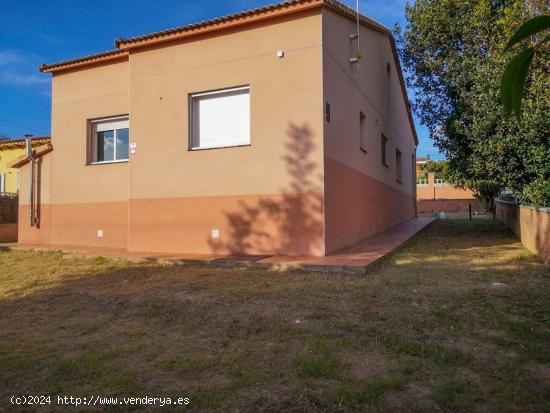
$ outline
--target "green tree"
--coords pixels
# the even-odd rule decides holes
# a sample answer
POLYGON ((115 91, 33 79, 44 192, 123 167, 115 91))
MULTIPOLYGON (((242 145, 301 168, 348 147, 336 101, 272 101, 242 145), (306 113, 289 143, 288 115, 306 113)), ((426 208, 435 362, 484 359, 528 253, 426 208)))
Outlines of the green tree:
MULTIPOLYGON (((489 188, 509 188, 522 202, 550 205, 550 125, 550 98, 549 94, 550 64, 547 54, 537 53, 526 79, 523 106, 524 115, 521 124, 505 116, 501 106, 500 79, 511 56, 502 52, 514 32, 526 19, 546 13, 549 0, 417 0, 406 6, 407 27, 397 29, 401 58, 406 69, 408 85, 415 90, 414 109, 428 129, 437 146, 448 158, 448 181, 456 185, 470 188, 479 194, 489 188)), ((526 48, 537 39, 525 39, 526 48)))
MULTIPOLYGON (((507 116, 514 112, 518 121, 521 122, 521 106, 523 95, 524 84, 528 74, 529 69, 534 57, 538 53, 548 53, 545 43, 550 41, 550 34, 541 37, 541 39, 535 47, 528 47, 524 49, 515 56, 506 67, 502 76, 500 87, 502 102, 507 116)), ((506 46, 506 50, 532 36, 538 36, 542 34, 550 28, 550 16, 542 15, 527 20, 514 34, 506 46)))
POLYGON ((427 175, 427 173, 435 173, 437 178, 441 178, 448 182, 449 180, 447 175, 448 171, 448 162, 445 160, 437 161, 429 160, 420 166, 420 171, 423 177, 427 175))

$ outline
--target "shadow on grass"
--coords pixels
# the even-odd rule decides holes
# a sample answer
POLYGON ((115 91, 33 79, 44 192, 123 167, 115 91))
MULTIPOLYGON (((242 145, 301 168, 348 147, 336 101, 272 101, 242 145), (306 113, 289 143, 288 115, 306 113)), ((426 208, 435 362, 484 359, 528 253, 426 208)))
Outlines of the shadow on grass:
POLYGON ((71 394, 191 396, 191 410, 229 410, 233 407, 251 411, 301 411, 375 408, 384 411, 403 411, 405 407, 453 411, 482 410, 503 406, 512 411, 522 408, 543 411, 543 382, 523 369, 522 363, 539 363, 536 371, 544 371, 540 364, 549 362, 547 324, 548 310, 548 270, 533 258, 517 256, 525 253, 508 231, 495 223, 438 221, 367 277, 268 272, 258 270, 142 265, 99 259, 67 261, 57 254, 20 253, 18 262, 10 252, 0 252, 0 262, 14 266, 9 272, 13 284, 32 279, 18 289, 10 288, 7 276, 0 276, 0 378, 0 404, 10 393, 71 394), (376 375, 355 377, 349 366, 374 354, 392 360, 396 371, 384 367, 376 375), (458 258, 442 266, 438 259, 446 254, 443 241, 455 248, 458 258), (480 252, 499 265, 489 271, 478 263, 480 252), (507 285, 492 288, 492 278, 507 285), (421 395, 415 394, 413 385, 425 388, 421 395), (354 358, 345 355, 353 349, 354 358), (498 376, 505 373, 506 382, 498 376))

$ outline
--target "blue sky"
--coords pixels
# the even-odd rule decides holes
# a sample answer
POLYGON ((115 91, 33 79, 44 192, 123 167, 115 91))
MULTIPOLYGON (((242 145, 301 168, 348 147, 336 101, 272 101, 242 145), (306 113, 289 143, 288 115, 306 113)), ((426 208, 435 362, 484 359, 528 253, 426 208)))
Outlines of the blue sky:
MULTIPOLYGON (((178 26, 273 3, 278 0, 86 0, 0 0, 0 136, 19 137, 26 133, 37 135, 50 135, 50 75, 39 73, 38 66, 42 63, 48 63, 100 52, 114 48, 114 38, 129 37, 178 26)), ((361 12, 392 28, 396 22, 403 22, 405 0, 361 0, 361 12)), ((438 152, 431 143, 426 129, 416 120, 416 125, 420 140, 418 156, 429 154, 437 156, 438 152)), ((355 7, 355 0, 344 0, 349 5, 355 7)))

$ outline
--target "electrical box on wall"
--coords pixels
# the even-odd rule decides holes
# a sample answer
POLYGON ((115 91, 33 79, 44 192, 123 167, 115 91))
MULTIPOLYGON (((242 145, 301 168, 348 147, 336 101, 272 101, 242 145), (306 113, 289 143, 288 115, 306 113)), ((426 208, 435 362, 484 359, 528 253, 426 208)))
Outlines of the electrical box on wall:
POLYGON ((99 238, 103 238, 104 233, 103 230, 104 229, 98 229, 97 232, 97 237, 99 238))
POLYGON ((211 232, 211 237, 214 238, 220 238, 220 230, 218 229, 213 229, 211 232))

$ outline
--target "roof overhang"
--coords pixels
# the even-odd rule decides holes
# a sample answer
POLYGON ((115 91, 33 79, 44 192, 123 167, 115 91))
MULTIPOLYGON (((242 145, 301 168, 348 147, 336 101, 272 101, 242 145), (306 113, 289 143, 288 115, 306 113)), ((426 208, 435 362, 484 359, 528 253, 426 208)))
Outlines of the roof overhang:
MULTIPOLYGON (((32 151, 32 155, 33 159, 37 159, 42 157, 47 154, 53 151, 53 147, 50 142, 46 144, 42 145, 32 151)), ((8 167, 17 169, 22 167, 30 162, 30 161, 25 155, 20 157, 8 165, 8 167)))
POLYGON ((124 50, 113 50, 97 54, 90 55, 75 59, 68 60, 51 64, 42 64, 39 68, 40 72, 46 73, 50 72, 52 73, 65 70, 98 64, 102 63, 128 59, 128 51, 124 50))
MULTIPOLYGON (((17 149, 26 147, 26 139, 9 139, 0 141, 0 151, 5 150, 17 149)), ((48 136, 44 136, 40 137, 35 137, 31 138, 32 145, 33 147, 51 142, 51 138, 48 136)))
MULTIPOLYGON (((51 64, 39 66, 41 72, 56 72, 116 61, 127 60, 130 50, 143 47, 152 46, 162 43, 176 41, 195 36, 246 25, 257 22, 275 18, 294 13, 327 7, 341 14, 353 19, 357 18, 355 11, 336 0, 291 0, 197 23, 127 39, 122 38, 115 40, 116 50, 51 64)), ((395 40, 389 29, 364 15, 360 15, 360 20, 363 25, 383 33, 389 37, 394 58, 398 71, 404 101, 406 105, 414 139, 416 146, 419 143, 398 55, 395 40)))

